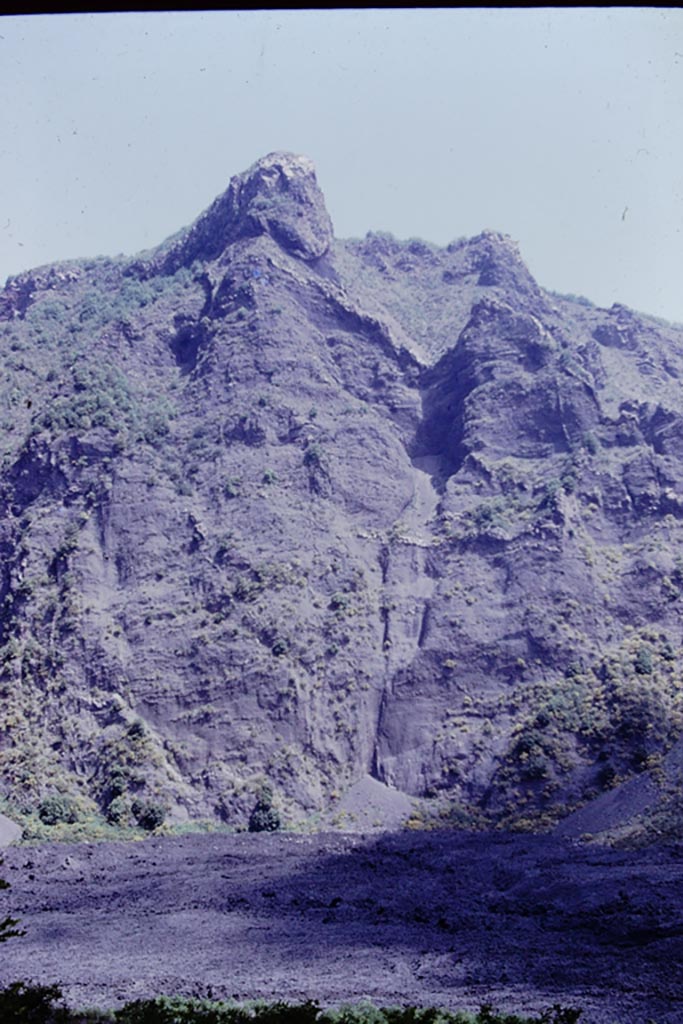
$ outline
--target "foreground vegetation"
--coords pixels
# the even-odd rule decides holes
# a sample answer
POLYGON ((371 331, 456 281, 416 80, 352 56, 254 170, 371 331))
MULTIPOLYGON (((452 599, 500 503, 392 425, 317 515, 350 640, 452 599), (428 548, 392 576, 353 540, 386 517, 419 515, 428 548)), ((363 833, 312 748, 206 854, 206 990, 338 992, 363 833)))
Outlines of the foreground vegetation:
POLYGON ((200 998, 166 997, 129 1002, 117 1010, 71 1010, 64 1003, 58 986, 41 986, 17 982, 0 991, 0 1019, 6 1024, 122 1024, 576 1024, 581 1014, 580 1010, 556 1006, 533 1017, 498 1012, 489 1005, 483 1005, 478 1012, 452 1011, 429 1007, 377 1007, 372 1003, 364 1002, 333 1009, 322 1009, 314 1000, 299 1004, 280 1002, 257 1002, 238 1004, 200 998))

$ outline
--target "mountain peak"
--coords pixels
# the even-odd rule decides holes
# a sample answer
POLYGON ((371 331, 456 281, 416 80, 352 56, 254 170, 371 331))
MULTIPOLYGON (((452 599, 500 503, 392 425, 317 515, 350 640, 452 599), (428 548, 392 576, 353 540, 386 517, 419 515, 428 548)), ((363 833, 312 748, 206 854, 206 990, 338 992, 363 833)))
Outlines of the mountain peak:
POLYGON ((285 152, 273 152, 257 161, 249 170, 232 179, 229 191, 233 193, 240 235, 268 233, 285 249, 305 260, 317 259, 326 253, 332 240, 333 230, 322 193, 317 183, 313 162, 307 157, 285 152))
POLYGON ((286 151, 273 151, 255 162, 249 170, 238 176, 251 178, 257 175, 273 176, 281 174, 288 178, 292 178, 298 175, 304 175, 315 178, 315 167, 313 161, 307 156, 286 151))
POLYGON ((195 222, 181 240, 163 254, 160 261, 164 272, 172 271, 197 259, 210 260, 220 257, 227 246, 240 239, 269 234, 283 250, 302 260, 313 261, 326 254, 333 238, 333 229, 323 195, 317 183, 314 164, 308 157, 287 152, 273 152, 261 158, 247 170, 232 177, 228 187, 195 222))

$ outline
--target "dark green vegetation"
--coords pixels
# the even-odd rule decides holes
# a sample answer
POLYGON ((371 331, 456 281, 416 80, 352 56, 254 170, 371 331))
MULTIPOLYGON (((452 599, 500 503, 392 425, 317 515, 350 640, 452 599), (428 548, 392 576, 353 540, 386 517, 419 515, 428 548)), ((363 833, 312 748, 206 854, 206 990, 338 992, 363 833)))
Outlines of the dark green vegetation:
POLYGON ((249 832, 273 832, 280 829, 281 823, 279 814, 273 805, 273 793, 270 786, 264 785, 259 792, 249 819, 249 832))
POLYGON ((71 1010, 64 1005, 59 986, 41 986, 18 982, 0 991, 0 1019, 6 1024, 576 1024, 581 1014, 578 1010, 555 1007, 536 1016, 501 1013, 486 1005, 477 1012, 452 1012, 436 1008, 406 1007, 377 1007, 369 1003, 344 1006, 338 1009, 321 1009, 317 1003, 289 1004, 283 1002, 236 1004, 199 998, 171 997, 132 1001, 115 1011, 91 1010, 71 1010))
POLYGON ((489 231, 442 248, 374 233, 357 241, 337 242, 309 161, 279 153, 241 174, 194 224, 164 245, 135 259, 75 261, 23 273, 0 291, 0 791, 31 836, 155 830, 161 823, 200 818, 246 830, 262 785, 274 785, 281 821, 294 825, 333 806, 337 796, 366 773, 421 800, 415 819, 525 827, 549 824, 634 778, 648 779, 652 814, 666 817, 680 777, 683 494, 683 331, 615 304, 610 310, 540 290, 510 239, 489 231))

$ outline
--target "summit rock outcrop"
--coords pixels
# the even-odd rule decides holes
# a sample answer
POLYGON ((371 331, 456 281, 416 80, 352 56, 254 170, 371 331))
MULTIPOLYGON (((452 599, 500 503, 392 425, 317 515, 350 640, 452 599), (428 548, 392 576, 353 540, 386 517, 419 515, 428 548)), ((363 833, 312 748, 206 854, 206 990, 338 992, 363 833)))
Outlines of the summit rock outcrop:
POLYGON ((195 223, 186 234, 161 260, 160 264, 165 272, 173 272, 183 265, 189 266, 196 260, 216 260, 232 243, 266 234, 273 238, 285 251, 307 262, 318 260, 328 252, 333 238, 332 222, 326 208, 325 201, 317 183, 314 165, 309 158, 284 152, 274 152, 260 159, 247 171, 232 178, 228 188, 195 223))

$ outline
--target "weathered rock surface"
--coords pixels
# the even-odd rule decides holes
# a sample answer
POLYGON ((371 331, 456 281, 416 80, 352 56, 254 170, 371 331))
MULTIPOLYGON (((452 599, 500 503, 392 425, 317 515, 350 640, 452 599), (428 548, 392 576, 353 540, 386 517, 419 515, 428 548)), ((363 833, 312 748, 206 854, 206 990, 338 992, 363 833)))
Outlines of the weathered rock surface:
POLYGON ((177 818, 213 815, 244 825, 259 782, 269 779, 285 816, 295 820, 324 811, 365 775, 463 818, 554 820, 630 777, 653 771, 681 732, 681 620, 683 509, 683 331, 617 305, 608 310, 539 289, 510 239, 490 232, 443 248, 376 235, 348 243, 333 239, 330 220, 308 159, 273 153, 236 178, 195 224, 155 251, 134 259, 84 261, 41 268, 10 280, 0 296, 0 451, 1 791, 15 808, 34 809, 49 792, 70 792, 124 821, 134 798, 164 803, 177 818))

